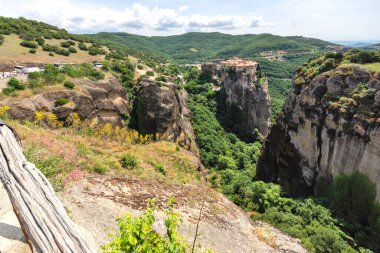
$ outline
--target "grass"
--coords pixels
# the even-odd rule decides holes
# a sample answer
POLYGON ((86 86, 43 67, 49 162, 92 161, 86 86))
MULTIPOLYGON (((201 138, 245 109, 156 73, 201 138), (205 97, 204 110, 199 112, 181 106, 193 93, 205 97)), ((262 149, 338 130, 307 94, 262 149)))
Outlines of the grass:
POLYGON ((371 63, 367 64, 363 64, 364 67, 368 69, 372 72, 375 73, 380 71, 380 63, 371 63))
MULTIPOLYGON (((36 53, 34 54, 29 53, 29 48, 23 47, 19 44, 22 40, 17 35, 14 34, 10 35, 4 35, 4 44, 0 46, 0 72, 3 68, 4 70, 10 65, 16 64, 31 63, 37 64, 58 63, 78 63, 98 61, 102 61, 105 57, 100 55, 94 56, 89 55, 87 51, 83 51, 78 48, 78 43, 73 47, 77 49, 77 53, 71 54, 67 56, 58 55, 54 53, 54 56, 49 56, 49 52, 43 51, 40 45, 36 50, 36 53)), ((50 40, 46 40, 45 44, 56 45, 60 45, 63 40, 52 39, 50 40)))
POLYGON ((96 137, 85 135, 68 128, 64 128, 52 130, 36 126, 32 123, 23 123, 13 120, 6 121, 19 133, 24 149, 29 160, 34 163, 49 179, 57 190, 63 189, 64 185, 80 179, 87 174, 101 174, 124 175, 135 176, 144 179, 153 179, 165 183, 183 184, 184 183, 196 183, 200 180, 196 160, 190 152, 177 148, 176 144, 164 141, 154 142, 146 144, 122 145, 115 141, 104 141, 96 137), (127 154, 135 159, 135 166, 128 169, 123 168, 121 161, 124 155, 127 154))

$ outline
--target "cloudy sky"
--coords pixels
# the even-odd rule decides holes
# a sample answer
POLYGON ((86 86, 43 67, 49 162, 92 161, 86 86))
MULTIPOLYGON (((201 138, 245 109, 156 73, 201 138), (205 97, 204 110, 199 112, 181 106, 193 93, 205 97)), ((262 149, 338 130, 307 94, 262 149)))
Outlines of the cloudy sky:
POLYGON ((94 33, 103 31, 126 32, 144 35, 168 35, 179 34, 191 31, 198 31, 207 32, 216 31, 233 34, 260 33, 271 33, 281 35, 299 35, 324 39, 332 41, 339 40, 380 41, 380 16, 379 12, 380 0, 240 0, 209 0, 205 1, 195 0, 155 0, 151 1, 107 0, 0 0, 0 16, 15 17, 22 17, 43 21, 66 29, 74 33, 94 33))

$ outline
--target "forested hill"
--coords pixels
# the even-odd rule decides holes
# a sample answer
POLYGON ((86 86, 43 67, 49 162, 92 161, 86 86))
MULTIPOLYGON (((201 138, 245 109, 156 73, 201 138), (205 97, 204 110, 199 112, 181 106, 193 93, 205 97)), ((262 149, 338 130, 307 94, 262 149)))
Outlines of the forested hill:
POLYGON ((96 37, 113 41, 128 45, 131 48, 143 50, 146 52, 176 60, 181 63, 197 62, 201 62, 209 59, 222 58, 234 56, 247 57, 262 57, 264 52, 272 51, 274 52, 283 50, 290 54, 303 54, 325 49, 329 46, 334 46, 332 43, 316 39, 295 36, 289 37, 284 37, 268 34, 233 35, 218 33, 197 33, 194 32, 181 35, 169 36, 158 36, 148 37, 124 33, 100 33, 95 35, 96 37))

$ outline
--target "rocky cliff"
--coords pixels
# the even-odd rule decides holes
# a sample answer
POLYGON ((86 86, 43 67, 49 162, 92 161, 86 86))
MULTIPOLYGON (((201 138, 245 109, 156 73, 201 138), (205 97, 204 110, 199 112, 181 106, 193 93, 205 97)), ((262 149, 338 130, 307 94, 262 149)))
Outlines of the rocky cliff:
POLYGON ((269 128, 270 110, 270 99, 268 89, 268 81, 262 73, 259 65, 257 62, 241 60, 237 58, 232 59, 223 61, 219 64, 215 64, 207 63, 202 65, 202 74, 214 83, 221 83, 225 93, 225 118, 231 122, 231 127, 242 136, 251 136, 256 127, 262 135, 266 136, 269 128))
POLYGON ((103 123, 109 122, 115 125, 123 123, 122 117, 129 115, 129 105, 126 90, 116 80, 100 81, 96 82, 87 80, 74 80, 77 87, 75 90, 56 89, 44 91, 39 94, 29 97, 21 99, 8 99, 0 102, 1 105, 7 105, 11 108, 8 113, 10 117, 16 119, 34 121, 35 111, 43 111, 55 113, 59 119, 65 119, 70 113, 75 112, 84 120, 86 119, 92 122, 103 123), (59 106, 55 106, 55 101, 62 98, 67 99, 69 103, 59 106))
POLYGON ((139 132, 143 134, 159 134, 169 141, 178 142, 179 145, 191 151, 199 157, 199 153, 195 141, 195 135, 190 120, 191 111, 186 106, 186 102, 188 95, 185 90, 179 90, 178 86, 173 82, 169 81, 165 82, 158 81, 148 78, 143 78, 138 85, 138 89, 135 101, 133 116, 133 120, 139 132))
POLYGON ((314 193, 314 188, 319 177, 331 179, 339 173, 349 173, 356 170, 368 175, 377 185, 377 196, 380 198, 380 72, 372 73, 362 65, 350 64, 336 64, 334 59, 323 57, 310 62, 298 70, 294 78, 292 90, 276 123, 271 129, 264 146, 263 153, 258 165, 258 176, 263 179, 280 183, 290 195, 297 196, 309 195, 314 193))

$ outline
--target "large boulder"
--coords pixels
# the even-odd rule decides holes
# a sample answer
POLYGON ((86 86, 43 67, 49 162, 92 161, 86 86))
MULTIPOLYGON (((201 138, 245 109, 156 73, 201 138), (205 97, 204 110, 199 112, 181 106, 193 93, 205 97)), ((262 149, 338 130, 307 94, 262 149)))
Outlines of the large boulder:
POLYGON ((8 113, 13 119, 28 120, 33 121, 35 116, 36 111, 52 112, 56 114, 59 120, 63 120, 74 112, 78 113, 81 119, 86 120, 95 121, 98 123, 104 123, 108 122, 117 125, 123 124, 122 117, 129 115, 129 104, 126 90, 116 80, 112 80, 104 81, 75 80, 75 83, 79 89, 73 90, 56 90, 46 91, 28 98, 18 100, 10 99, 1 101, 0 105, 7 105, 11 108, 8 113), (69 103, 59 106, 55 106, 55 101, 60 98, 68 99, 69 103))

